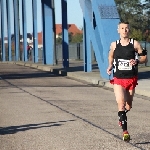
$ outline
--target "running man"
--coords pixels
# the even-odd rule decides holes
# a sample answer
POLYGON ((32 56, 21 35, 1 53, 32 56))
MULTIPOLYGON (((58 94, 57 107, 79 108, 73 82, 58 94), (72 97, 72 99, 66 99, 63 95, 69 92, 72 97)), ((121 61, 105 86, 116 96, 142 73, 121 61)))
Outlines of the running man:
POLYGON ((133 98, 135 92, 135 88, 137 84, 138 66, 139 62, 141 64, 146 62, 147 60, 147 52, 142 50, 140 43, 137 41, 129 38, 130 28, 129 23, 127 22, 120 22, 118 26, 118 32, 120 35, 120 40, 111 43, 110 48, 108 60, 109 61, 109 65, 107 69, 107 73, 110 75, 112 72, 112 68, 113 70, 113 79, 109 82, 114 85, 114 92, 118 106, 119 126, 122 126, 123 132, 123 140, 125 141, 129 141, 130 137, 129 133, 127 129, 127 118, 126 113, 132 108, 132 104, 133 98))

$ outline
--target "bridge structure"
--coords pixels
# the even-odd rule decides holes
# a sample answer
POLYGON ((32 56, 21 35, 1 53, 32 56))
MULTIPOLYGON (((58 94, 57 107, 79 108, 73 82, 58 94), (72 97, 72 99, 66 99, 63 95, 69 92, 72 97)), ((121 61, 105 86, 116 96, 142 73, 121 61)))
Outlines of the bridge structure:
MULTIPOLYGON (((106 69, 108 65, 108 54, 110 47, 111 42, 116 40, 120 37, 117 32, 117 25, 120 20, 118 12, 114 0, 104 0, 106 1, 100 0, 79 0, 80 5, 82 9, 83 15, 83 38, 84 60, 84 72, 92 72, 91 48, 91 44, 92 44, 96 58, 97 63, 101 74, 101 77, 107 79, 109 78, 106 73, 106 69)), ((12 26, 10 11, 10 6, 13 2, 14 23, 15 49, 15 61, 19 61, 19 33, 18 12, 19 14, 18 0, 0 0, 1 14, 1 43, 2 61, 11 61, 12 50, 11 49, 11 24, 12 26), (8 39, 8 59, 6 60, 6 53, 4 39, 5 38, 4 33, 6 27, 7 27, 8 39), (6 10, 7 17, 5 17, 4 13, 6 10), (7 19, 7 26, 4 24, 7 19)), ((54 22, 55 16, 53 15, 55 10, 54 5, 55 0, 41 0, 42 12, 42 22, 43 44, 43 64, 48 65, 54 65, 55 54, 54 50, 55 44, 55 38, 54 32, 55 26, 54 22)), ((68 29, 67 14, 70 12, 67 12, 67 0, 61 0, 62 16, 62 63, 64 68, 69 68, 69 51, 68 44, 69 46, 68 35, 68 29)), ((38 46, 37 48, 38 43, 37 24, 37 0, 32 0, 33 29, 33 63, 38 63, 38 46)), ((26 4, 26 0, 21 0, 22 4, 21 11, 22 9, 22 13, 23 37, 23 50, 22 57, 24 62, 28 61, 27 56, 27 19, 26 4)))

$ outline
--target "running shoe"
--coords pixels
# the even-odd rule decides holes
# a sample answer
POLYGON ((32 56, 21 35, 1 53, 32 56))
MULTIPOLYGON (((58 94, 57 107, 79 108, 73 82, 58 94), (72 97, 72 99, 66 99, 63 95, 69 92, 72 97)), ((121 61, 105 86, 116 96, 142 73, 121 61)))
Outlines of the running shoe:
POLYGON ((123 134, 123 140, 127 142, 131 141, 130 140, 130 136, 128 132, 129 131, 124 131, 123 134))

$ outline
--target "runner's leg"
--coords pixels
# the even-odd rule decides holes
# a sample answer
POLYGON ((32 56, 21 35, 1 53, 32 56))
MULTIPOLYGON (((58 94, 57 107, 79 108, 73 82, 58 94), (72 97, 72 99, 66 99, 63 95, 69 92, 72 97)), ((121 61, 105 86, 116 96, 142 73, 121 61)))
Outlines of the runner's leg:
POLYGON ((116 99, 118 106, 118 111, 119 121, 121 121, 123 132, 123 140, 128 141, 130 140, 130 136, 127 130, 127 119, 126 115, 125 108, 127 93, 126 89, 124 88, 120 85, 114 84, 114 91, 116 99))
POLYGON ((131 111, 130 110, 132 107, 132 103, 135 91, 135 89, 131 90, 128 90, 126 96, 126 106, 125 107, 127 111, 131 111))

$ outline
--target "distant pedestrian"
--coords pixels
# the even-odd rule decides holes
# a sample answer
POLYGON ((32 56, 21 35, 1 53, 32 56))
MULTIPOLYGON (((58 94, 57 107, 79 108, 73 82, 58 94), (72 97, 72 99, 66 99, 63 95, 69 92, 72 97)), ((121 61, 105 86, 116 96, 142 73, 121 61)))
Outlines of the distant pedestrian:
POLYGON ((32 48, 28 43, 27 48, 27 58, 29 59, 31 55, 31 52, 32 48))

